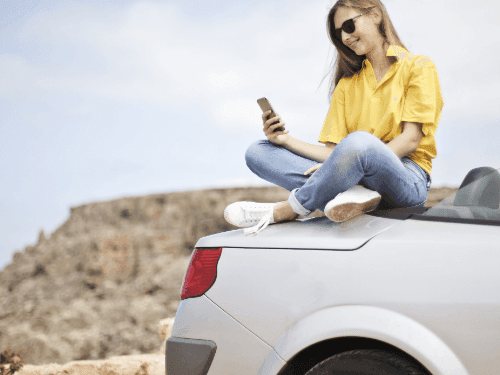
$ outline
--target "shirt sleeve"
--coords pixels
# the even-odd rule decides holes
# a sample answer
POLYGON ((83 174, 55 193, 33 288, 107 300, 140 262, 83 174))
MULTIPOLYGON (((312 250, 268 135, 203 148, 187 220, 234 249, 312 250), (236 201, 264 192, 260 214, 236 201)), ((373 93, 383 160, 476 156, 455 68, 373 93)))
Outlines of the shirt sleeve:
POLYGON ((323 125, 318 142, 322 143, 330 142, 338 144, 343 138, 347 136, 347 128, 345 118, 345 96, 344 85, 345 81, 343 77, 335 87, 330 107, 323 125))
POLYGON ((436 68, 433 62, 428 57, 418 58, 413 66, 406 92, 405 100, 403 108, 402 121, 423 123, 422 130, 426 137, 429 133, 434 134, 438 124, 444 102, 442 98, 439 81, 436 68))

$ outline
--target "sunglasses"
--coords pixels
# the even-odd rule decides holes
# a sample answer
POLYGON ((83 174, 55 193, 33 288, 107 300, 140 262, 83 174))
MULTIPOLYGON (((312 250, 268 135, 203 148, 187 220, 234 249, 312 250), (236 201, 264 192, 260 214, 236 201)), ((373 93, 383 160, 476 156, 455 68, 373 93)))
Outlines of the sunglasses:
POLYGON ((342 24, 341 28, 335 29, 335 35, 339 41, 342 41, 342 36, 341 32, 343 29, 346 33, 351 34, 355 31, 355 27, 354 20, 355 19, 365 14, 360 14, 356 16, 348 20, 347 20, 342 24))

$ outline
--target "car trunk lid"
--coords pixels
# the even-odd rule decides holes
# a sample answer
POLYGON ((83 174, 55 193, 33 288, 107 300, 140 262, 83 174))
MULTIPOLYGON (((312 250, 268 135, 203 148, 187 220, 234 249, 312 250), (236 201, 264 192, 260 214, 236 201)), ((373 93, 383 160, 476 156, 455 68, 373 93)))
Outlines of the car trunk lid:
POLYGON ((400 223, 398 219, 361 214, 343 223, 335 223, 324 217, 298 220, 270 225, 264 230, 258 234, 245 236, 242 229, 219 233, 201 238, 196 244, 196 248, 224 247, 245 248, 269 248, 302 249, 349 250, 358 249, 376 235, 400 223))

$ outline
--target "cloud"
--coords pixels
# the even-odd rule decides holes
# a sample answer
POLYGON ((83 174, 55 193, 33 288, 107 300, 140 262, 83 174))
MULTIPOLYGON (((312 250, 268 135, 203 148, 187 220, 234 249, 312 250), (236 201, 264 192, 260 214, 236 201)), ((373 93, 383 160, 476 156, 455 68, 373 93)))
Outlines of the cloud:
MULTIPOLYGON (((308 7, 295 14, 292 20, 276 18, 268 5, 262 5, 242 19, 228 19, 210 26, 194 23, 182 17, 175 4, 152 2, 140 2, 120 11, 105 11, 80 5, 54 13, 41 13, 24 24, 20 33, 22 38, 40 43, 52 51, 51 63, 14 55, 1 55, 0 63, 0 96, 10 99, 79 96, 87 96, 129 101, 141 100, 170 107, 177 107, 196 103, 210 113, 213 126, 230 131, 236 128, 253 128, 256 122, 248 119, 252 117, 259 123, 261 114, 255 100, 265 92, 282 93, 287 97, 300 96, 306 90, 313 94, 324 71, 325 49, 325 37, 323 27, 313 28, 309 26, 324 19, 321 7, 308 7)), ((319 117, 324 117, 327 108, 323 108, 319 117)), ((304 110, 311 105, 295 107, 304 110)))
MULTIPOLYGON (((279 11, 271 4, 258 2, 246 16, 219 18, 212 23, 196 22, 181 11, 179 4, 143 0, 119 10, 93 8, 87 5, 73 5, 56 12, 37 14, 22 24, 18 38, 38 43, 51 52, 44 60, 28 54, 4 54, 0 56, 0 97, 16 100, 31 98, 82 96, 112 99, 125 102, 143 101, 173 108, 194 104, 204 109, 211 125, 226 132, 254 129, 261 124, 260 112, 255 99, 267 96, 290 128, 296 128, 299 133, 318 134, 328 109, 327 94, 329 81, 325 80, 320 91, 316 91, 334 55, 324 28, 329 5, 321 1, 310 3, 293 2, 285 12, 279 11)), ((443 118, 453 122, 466 118, 494 118, 499 115, 496 88, 500 83, 500 75, 492 67, 492 58, 500 42, 500 26, 491 20, 491 11, 481 2, 461 6, 450 12, 445 2, 432 3, 436 12, 430 14, 425 4, 418 6, 409 2, 388 3, 389 12, 401 37, 410 46, 413 53, 429 54, 437 66, 444 99, 443 118), (469 18, 482 24, 481 35, 462 27, 469 18), (416 27, 422 19, 439 26, 433 29, 416 27)))
POLYGON ((236 86, 242 82, 239 81, 241 81, 240 77, 233 71, 229 71, 221 75, 214 73, 209 75, 209 80, 212 85, 217 88, 227 88, 231 87, 236 86))

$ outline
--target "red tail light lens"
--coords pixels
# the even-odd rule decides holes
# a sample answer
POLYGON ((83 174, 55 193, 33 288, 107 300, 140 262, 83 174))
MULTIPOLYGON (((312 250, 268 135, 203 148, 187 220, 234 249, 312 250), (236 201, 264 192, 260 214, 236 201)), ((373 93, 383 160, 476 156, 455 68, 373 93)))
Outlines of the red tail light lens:
POLYGON ((202 295, 208 291, 215 281, 217 270, 217 264, 222 252, 222 248, 216 249, 198 249, 194 250, 187 268, 183 283, 181 290, 181 300, 192 297, 197 297, 202 295))

